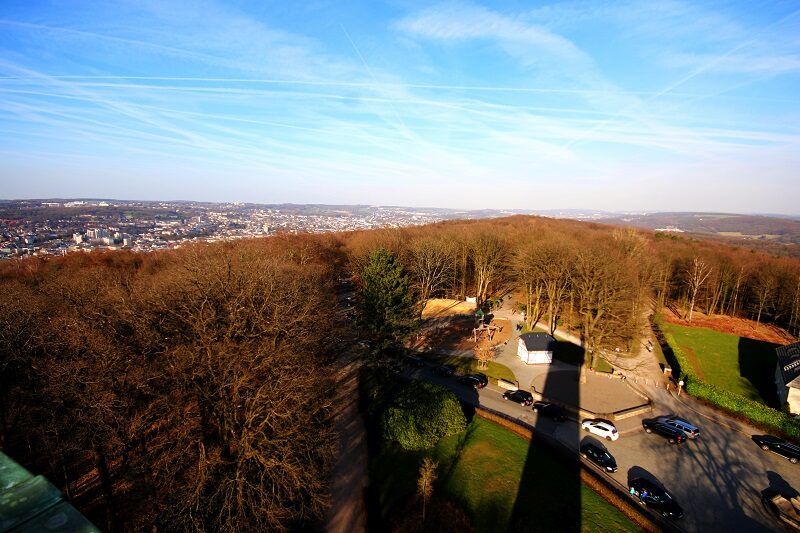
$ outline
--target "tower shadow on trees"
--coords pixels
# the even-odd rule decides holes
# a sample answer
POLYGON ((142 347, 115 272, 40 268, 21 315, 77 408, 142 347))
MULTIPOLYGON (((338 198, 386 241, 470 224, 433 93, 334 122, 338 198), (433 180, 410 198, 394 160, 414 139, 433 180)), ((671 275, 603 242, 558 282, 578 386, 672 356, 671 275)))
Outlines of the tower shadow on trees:
MULTIPOLYGON (((540 412, 534 425, 533 437, 530 444, 508 527, 508 532, 577 532, 581 530, 581 490, 580 463, 577 457, 577 450, 580 437, 579 425, 569 420, 559 423, 544 416, 540 412), (545 432, 548 438, 541 436, 545 432)), ((545 399, 554 397, 571 406, 580 406, 579 384, 577 380, 552 380, 547 377, 542 394, 545 399)))

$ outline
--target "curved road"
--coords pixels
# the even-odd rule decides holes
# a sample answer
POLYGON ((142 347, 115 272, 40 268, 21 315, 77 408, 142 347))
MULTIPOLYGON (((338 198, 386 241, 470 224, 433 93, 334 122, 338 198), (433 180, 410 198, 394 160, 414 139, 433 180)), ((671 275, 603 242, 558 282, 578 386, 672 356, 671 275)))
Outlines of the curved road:
MULTIPOLYGON (((780 489, 800 488, 800 465, 793 465, 780 456, 760 450, 749 436, 762 433, 730 419, 696 402, 685 395, 677 398, 663 390, 650 387, 645 391, 653 400, 656 408, 652 416, 675 413, 701 427, 701 437, 681 446, 669 445, 663 438, 645 433, 641 427, 641 416, 628 419, 618 424, 622 436, 615 442, 606 442, 606 447, 618 462, 619 470, 611 476, 626 487, 630 476, 652 476, 671 492, 684 510, 685 518, 675 523, 679 528, 689 532, 722 531, 748 532, 781 530, 781 525, 764 511, 760 502, 760 492, 769 486, 780 489)), ((476 394, 472 388, 459 385, 455 379, 435 377, 427 368, 409 371, 409 376, 433 381, 448 386, 463 400, 491 408, 532 424, 538 421, 531 408, 502 400, 502 389, 490 385, 476 394)), ((550 435, 577 451, 579 441, 587 436, 576 428, 577 421, 569 420, 559 425, 548 420, 537 423, 537 430, 550 435)))

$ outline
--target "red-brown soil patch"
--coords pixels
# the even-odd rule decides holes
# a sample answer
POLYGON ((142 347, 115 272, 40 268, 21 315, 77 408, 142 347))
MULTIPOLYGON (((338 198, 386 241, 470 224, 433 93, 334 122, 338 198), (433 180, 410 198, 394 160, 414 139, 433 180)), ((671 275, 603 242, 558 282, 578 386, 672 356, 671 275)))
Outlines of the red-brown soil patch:
POLYGON ((685 346, 681 347, 689 360, 695 372, 700 379, 705 380, 705 376, 703 371, 699 360, 696 354, 692 348, 685 346))
POLYGON ((722 315, 707 315, 694 311, 692 317, 693 321, 689 322, 678 317, 672 309, 664 309, 662 313, 666 321, 670 323, 686 326, 706 328, 747 338, 780 344, 786 344, 795 342, 795 338, 784 330, 773 325, 760 323, 750 320, 722 315))

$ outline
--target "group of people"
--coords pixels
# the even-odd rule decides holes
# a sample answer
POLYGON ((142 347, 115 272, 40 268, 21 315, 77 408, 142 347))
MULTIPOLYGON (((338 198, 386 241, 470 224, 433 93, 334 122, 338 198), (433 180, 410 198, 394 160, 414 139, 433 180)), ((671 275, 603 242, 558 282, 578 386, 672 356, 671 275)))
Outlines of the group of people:
MULTIPOLYGON (((643 488, 641 492, 638 495, 640 502, 640 503, 644 503, 649 493, 646 488, 643 488)), ((637 496, 637 492, 636 492, 635 488, 631 487, 630 492, 631 496, 637 496)))

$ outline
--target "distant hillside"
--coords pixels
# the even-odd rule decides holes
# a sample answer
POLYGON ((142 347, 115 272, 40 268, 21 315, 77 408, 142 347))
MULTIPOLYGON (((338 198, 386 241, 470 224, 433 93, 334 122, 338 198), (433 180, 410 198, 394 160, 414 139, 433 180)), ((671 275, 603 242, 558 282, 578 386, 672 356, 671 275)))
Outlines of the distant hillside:
POLYGON ((653 213, 649 214, 617 215, 606 218, 601 222, 618 225, 625 225, 654 230, 660 230, 665 233, 688 234, 722 241, 731 244, 737 244, 779 255, 800 257, 800 217, 729 214, 723 213, 653 213))

